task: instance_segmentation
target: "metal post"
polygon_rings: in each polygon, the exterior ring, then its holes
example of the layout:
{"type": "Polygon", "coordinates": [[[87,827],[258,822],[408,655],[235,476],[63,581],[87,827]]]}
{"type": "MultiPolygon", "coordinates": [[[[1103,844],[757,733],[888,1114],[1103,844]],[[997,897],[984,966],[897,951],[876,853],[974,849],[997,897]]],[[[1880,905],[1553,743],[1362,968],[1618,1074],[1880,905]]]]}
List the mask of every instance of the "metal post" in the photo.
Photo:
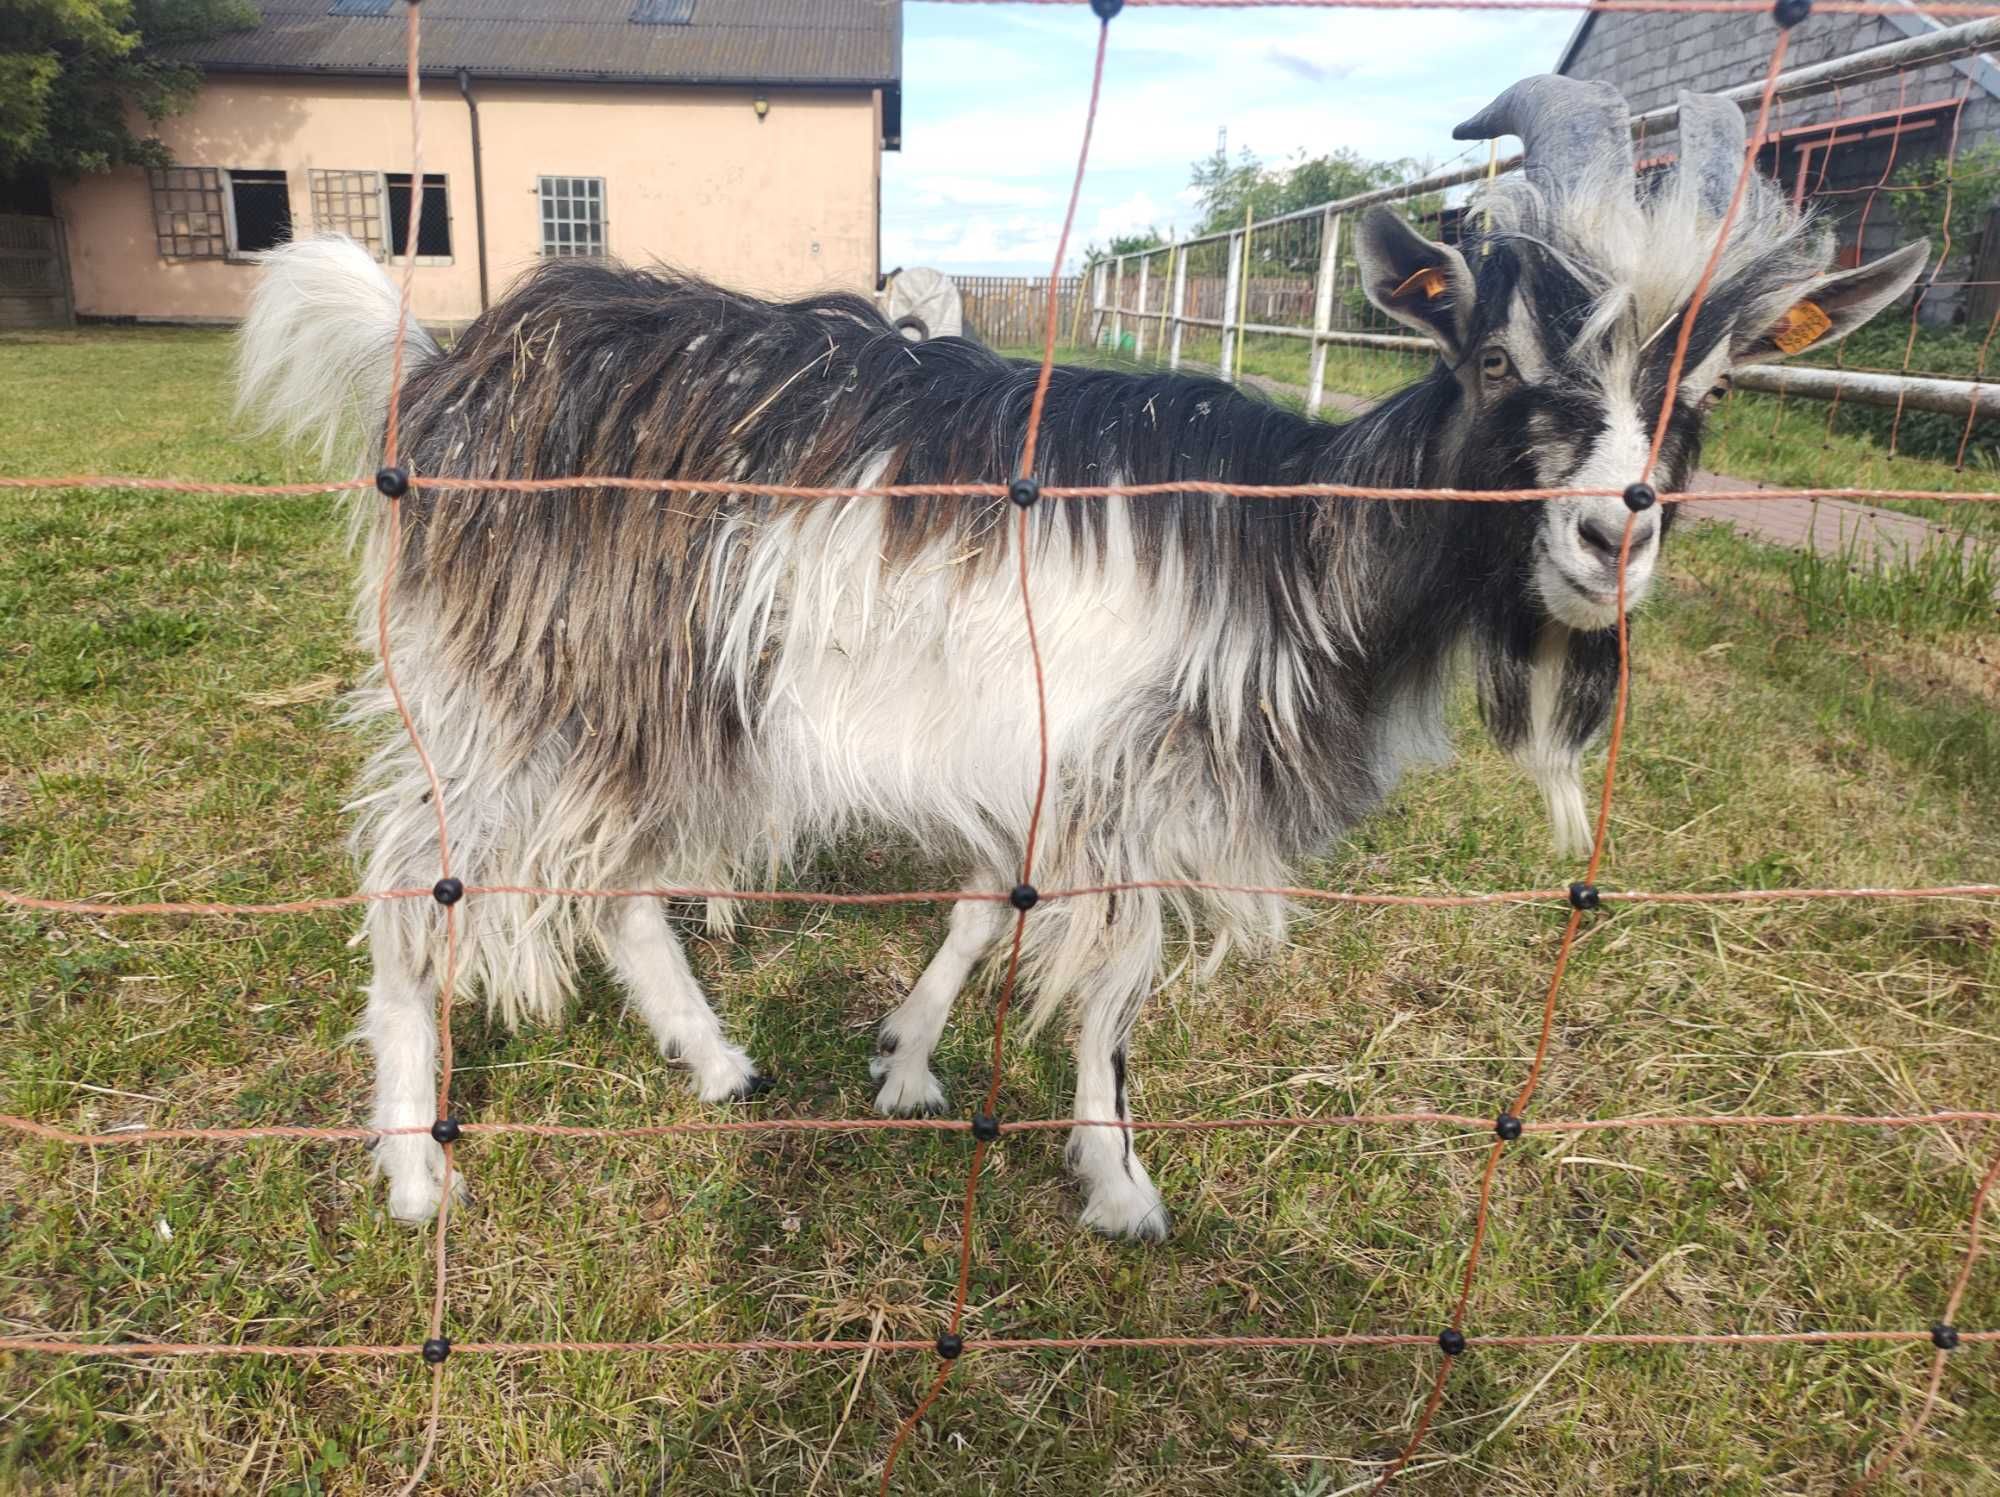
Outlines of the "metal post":
{"type": "Polygon", "coordinates": [[[1143,359],[1145,351],[1144,342],[1145,333],[1150,269],[1150,253],[1140,256],[1135,321],[1135,359],[1143,359]]]}
{"type": "Polygon", "coordinates": [[[1112,351],[1115,356],[1122,350],[1124,256],[1114,260],[1114,270],[1111,311],[1112,351]]]}
{"type": "Polygon", "coordinates": [[[1185,314],[1185,296],[1188,254],[1182,248],[1176,257],[1171,294],[1171,328],[1169,354],[1169,367],[1176,370],[1180,367],[1182,351],[1183,318],[1185,314]]]}
{"type": "Polygon", "coordinates": [[[1323,400],[1328,344],[1323,336],[1331,330],[1333,301],[1336,282],[1341,218],[1339,214],[1329,211],[1322,218],[1320,259],[1316,289],[1314,317],[1314,340],[1312,346],[1307,401],[1307,414],[1317,416],[1323,400]]]}
{"type": "Polygon", "coordinates": [[[1232,379],[1236,337],[1234,318],[1237,312],[1238,292],[1242,267],[1242,256],[1238,248],[1246,238],[1241,231],[1233,231],[1229,238],[1222,318],[1221,344],[1218,369],[1219,377],[1226,381],[1232,379]]]}

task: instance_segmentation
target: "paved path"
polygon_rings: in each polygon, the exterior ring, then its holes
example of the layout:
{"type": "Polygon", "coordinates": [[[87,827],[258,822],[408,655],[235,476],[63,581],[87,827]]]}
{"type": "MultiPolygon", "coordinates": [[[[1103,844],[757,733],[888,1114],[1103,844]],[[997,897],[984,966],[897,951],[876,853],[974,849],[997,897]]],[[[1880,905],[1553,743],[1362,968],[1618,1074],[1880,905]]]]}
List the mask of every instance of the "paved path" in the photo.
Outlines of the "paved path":
{"type": "MultiPolygon", "coordinates": [[[[1887,562],[1919,556],[1936,545],[1958,545],[1971,555],[1976,542],[1926,519],[1838,498],[1770,500],[1718,500],[1692,507],[1687,513],[1714,522],[1727,524],[1744,534],[1769,543],[1829,556],[1854,555],[1857,559],[1887,562]]],[[[1764,489],[1772,485],[1703,471],[1692,482],[1690,491],[1764,489]]]]}

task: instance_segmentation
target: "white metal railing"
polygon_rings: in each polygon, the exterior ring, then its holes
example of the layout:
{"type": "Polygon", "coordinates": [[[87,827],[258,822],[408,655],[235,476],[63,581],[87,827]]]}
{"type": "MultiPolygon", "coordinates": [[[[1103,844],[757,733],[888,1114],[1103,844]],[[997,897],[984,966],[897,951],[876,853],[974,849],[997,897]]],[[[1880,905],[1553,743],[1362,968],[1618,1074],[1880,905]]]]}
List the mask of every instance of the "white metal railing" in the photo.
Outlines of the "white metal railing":
{"type": "MultiPolygon", "coordinates": [[[[1245,336],[1271,336],[1301,341],[1309,347],[1305,393],[1307,411],[1317,414],[1324,402],[1327,350],[1339,346],[1430,352],[1433,346],[1425,339],[1336,325],[1345,225],[1357,211],[1379,204],[1410,201],[1519,167],[1519,157],[1496,158],[1483,164],[1454,168],[1261,220],[1247,220],[1243,228],[1177,239],[1164,247],[1102,259],[1084,268],[1092,302],[1091,342],[1096,344],[1108,324],[1114,350],[1122,350],[1129,323],[1134,358],[1144,358],[1149,342],[1171,368],[1182,368],[1186,329],[1219,333],[1215,369],[1224,380],[1240,379],[1245,336]],[[1251,320],[1248,313],[1256,237],[1292,228],[1315,239],[1310,321],[1251,320]],[[1189,310],[1189,265],[1203,253],[1222,268],[1219,317],[1189,310]],[[1163,259],[1163,289],[1155,294],[1152,263],[1163,259]]],[[[2000,387],[1973,381],[1820,368],[1746,368],[1735,379],[1740,388],[1960,415],[2000,416],[2000,387]]],[[[1775,97],[1789,100],[1829,91],[1853,80],[1968,57],[2000,46],[2000,16],[1951,26],[1780,74],[1775,97]]],[[[1675,125],[1678,106],[1665,106],[1634,118],[1635,136],[1675,125]]],[[[1722,91],[1724,97],[1753,102],[1762,94],[1762,80],[1722,91]]],[[[1291,278],[1296,290],[1305,290],[1303,271],[1291,278]]]]}

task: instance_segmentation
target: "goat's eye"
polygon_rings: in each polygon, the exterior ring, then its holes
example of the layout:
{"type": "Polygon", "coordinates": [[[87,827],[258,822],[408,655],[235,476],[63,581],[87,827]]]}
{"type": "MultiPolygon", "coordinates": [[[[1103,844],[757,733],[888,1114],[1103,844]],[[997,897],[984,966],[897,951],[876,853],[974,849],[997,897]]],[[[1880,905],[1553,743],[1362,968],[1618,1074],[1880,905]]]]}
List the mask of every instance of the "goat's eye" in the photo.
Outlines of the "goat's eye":
{"type": "Polygon", "coordinates": [[[1512,375],[1513,365],[1507,353],[1499,347],[1489,347],[1481,353],[1480,370],[1483,377],[1489,380],[1500,380],[1512,375]]]}

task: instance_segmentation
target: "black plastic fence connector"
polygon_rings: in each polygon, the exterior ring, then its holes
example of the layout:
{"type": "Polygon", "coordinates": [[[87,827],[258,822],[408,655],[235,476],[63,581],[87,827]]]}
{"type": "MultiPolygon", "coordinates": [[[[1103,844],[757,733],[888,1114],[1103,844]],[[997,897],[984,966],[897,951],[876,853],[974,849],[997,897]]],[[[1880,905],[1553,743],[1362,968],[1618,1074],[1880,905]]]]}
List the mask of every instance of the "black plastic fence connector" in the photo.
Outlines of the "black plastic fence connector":
{"type": "Polygon", "coordinates": [[[974,1137],[983,1142],[991,1142],[998,1139],[1000,1132],[999,1121],[995,1115],[988,1113],[978,1113],[971,1120],[971,1130],[974,1137]]]}
{"type": "Polygon", "coordinates": [[[1634,513],[1640,513],[1655,506],[1658,501],[1657,491],[1651,483],[1640,481],[1630,485],[1623,491],[1623,499],[1628,509],[1634,513]]]}
{"type": "Polygon", "coordinates": [[[450,1144],[459,1140],[462,1131],[460,1121],[454,1117],[447,1116],[437,1120],[431,1125],[430,1134],[435,1141],[441,1144],[450,1144]]]}
{"type": "Polygon", "coordinates": [[[957,1359],[963,1349],[963,1340],[956,1332],[944,1331],[939,1334],[936,1344],[936,1349],[940,1357],[949,1360],[957,1359]]]}
{"type": "Polygon", "coordinates": [[[1773,11],[1774,18],[1781,28],[1790,29],[1807,19],[1811,12],[1812,5],[1811,0],[1776,0],[1773,11]]]}
{"type": "Polygon", "coordinates": [[[1463,1333],[1455,1328],[1448,1328],[1439,1334],[1438,1340],[1441,1350],[1449,1357],[1461,1356],[1467,1349],[1467,1340],[1463,1333]]]}
{"type": "Polygon", "coordinates": [[[1038,482],[1030,477],[1023,476],[1013,479],[1009,485],[1008,494],[1011,501],[1024,510],[1032,507],[1040,500],[1040,488],[1038,482]]]}
{"type": "Polygon", "coordinates": [[[1568,899],[1572,907],[1579,911],[1594,911],[1601,908],[1601,897],[1599,889],[1594,884],[1578,881],[1570,884],[1568,890],[1568,899]]]}
{"type": "Polygon", "coordinates": [[[1093,12],[1102,20],[1108,22],[1122,11],[1124,0],[1091,0],[1093,12]]]}
{"type": "Polygon", "coordinates": [[[394,500],[406,496],[410,486],[410,475],[407,467],[400,465],[390,465],[379,468],[375,476],[375,485],[384,498],[394,500]]]}
{"type": "Polygon", "coordinates": [[[1933,1325],[1930,1332],[1932,1343],[1939,1351],[1951,1351],[1957,1348],[1960,1343],[1960,1336],[1956,1327],[1948,1323],[1941,1322],[1933,1325]]]}
{"type": "Polygon", "coordinates": [[[1009,893],[1009,902],[1017,910],[1025,913],[1033,908],[1038,902],[1040,897],[1037,889],[1031,884],[1023,883],[1014,887],[1009,893]]]}
{"type": "Polygon", "coordinates": [[[445,1362],[451,1353],[452,1347],[449,1338],[441,1336],[427,1339],[422,1346],[422,1355],[424,1360],[431,1365],[439,1365],[445,1362]]]}
{"type": "Polygon", "coordinates": [[[441,905],[448,907],[457,903],[463,897],[464,887],[461,880],[454,877],[445,877],[437,881],[432,890],[434,899],[441,905]]]}
{"type": "Polygon", "coordinates": [[[1504,1112],[1496,1118],[1495,1133],[1500,1140],[1509,1142],[1519,1139],[1523,1132],[1523,1120],[1518,1116],[1511,1113],[1504,1112]]]}

